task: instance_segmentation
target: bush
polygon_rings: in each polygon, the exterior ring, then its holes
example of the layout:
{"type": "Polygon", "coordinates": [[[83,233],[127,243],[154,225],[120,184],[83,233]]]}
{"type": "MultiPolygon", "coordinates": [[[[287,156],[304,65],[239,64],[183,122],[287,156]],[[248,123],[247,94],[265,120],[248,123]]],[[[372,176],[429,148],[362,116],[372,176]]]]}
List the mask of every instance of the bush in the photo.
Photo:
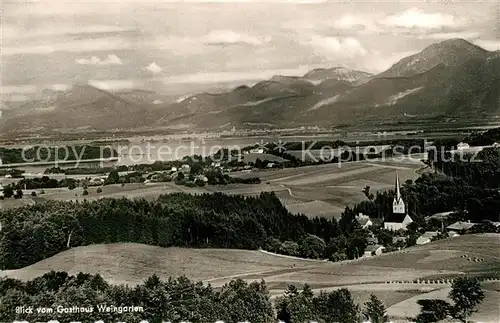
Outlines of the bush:
{"type": "Polygon", "coordinates": [[[34,197],[38,196],[37,195],[35,191],[33,191],[32,193],[31,191],[31,196],[34,197]]]}
{"type": "Polygon", "coordinates": [[[98,188],[97,188],[96,192],[99,193],[103,192],[102,191],[102,188],[100,187],[98,188]]]}
{"type": "Polygon", "coordinates": [[[205,181],[201,180],[197,180],[196,179],[195,184],[201,187],[205,186],[206,185],[205,181]]]}
{"type": "Polygon", "coordinates": [[[82,195],[85,196],[89,195],[88,189],[87,191],[86,189],[84,190],[82,195]]]}

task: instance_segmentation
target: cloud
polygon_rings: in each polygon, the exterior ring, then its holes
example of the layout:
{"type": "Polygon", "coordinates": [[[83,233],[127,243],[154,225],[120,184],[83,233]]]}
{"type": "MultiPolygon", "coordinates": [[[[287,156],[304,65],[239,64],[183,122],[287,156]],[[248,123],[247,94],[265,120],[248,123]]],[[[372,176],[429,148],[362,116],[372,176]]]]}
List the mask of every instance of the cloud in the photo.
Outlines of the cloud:
{"type": "Polygon", "coordinates": [[[440,13],[436,12],[432,13],[425,13],[422,9],[414,8],[410,8],[403,12],[387,16],[386,18],[380,20],[379,23],[386,26],[391,27],[407,28],[436,29],[444,27],[456,27],[462,24],[462,22],[454,16],[450,14],[440,13]]]}
{"type": "Polygon", "coordinates": [[[473,31],[459,31],[455,32],[445,32],[439,33],[423,34],[417,38],[424,39],[444,40],[456,38],[470,39],[474,39],[480,37],[481,33],[473,31]]]}
{"type": "Polygon", "coordinates": [[[202,40],[204,44],[213,45],[221,45],[244,44],[257,46],[271,41],[271,37],[257,37],[245,34],[239,33],[229,30],[213,30],[207,35],[202,40]]]}
{"type": "Polygon", "coordinates": [[[309,43],[315,50],[319,51],[328,56],[334,55],[335,56],[351,57],[352,56],[365,56],[368,52],[363,46],[358,39],[351,37],[325,37],[317,35],[314,35],[311,39],[309,43]]]}
{"type": "Polygon", "coordinates": [[[75,60],[76,63],[82,65],[121,65],[122,63],[121,59],[117,56],[113,54],[109,54],[105,60],[102,60],[96,56],[93,56],[89,59],[84,58],[80,58],[75,60]]]}
{"type": "Polygon", "coordinates": [[[499,51],[500,49],[500,40],[482,40],[478,39],[478,40],[473,41],[473,43],[487,50],[492,51],[499,51]]]}
{"type": "Polygon", "coordinates": [[[52,36],[56,36],[72,34],[79,34],[88,36],[90,34],[115,33],[136,31],[135,29],[131,28],[122,27],[114,25],[91,25],[77,26],[65,24],[59,24],[55,25],[49,25],[39,26],[35,29],[30,29],[20,28],[16,26],[3,26],[2,29],[3,34],[2,35],[4,41],[8,41],[13,40],[17,42],[19,39],[34,38],[52,36]]]}
{"type": "Polygon", "coordinates": [[[123,49],[131,49],[135,47],[132,43],[122,38],[116,37],[112,37],[110,38],[90,39],[61,42],[56,42],[48,44],[37,44],[21,46],[7,46],[2,49],[2,55],[15,55],[22,54],[45,55],[57,52],[84,52],[101,51],[123,49]]]}
{"type": "Polygon", "coordinates": [[[145,67],[145,69],[155,74],[158,73],[160,73],[162,70],[162,68],[154,62],[145,67]]]}
{"type": "Polygon", "coordinates": [[[349,31],[353,33],[373,33],[380,32],[380,29],[377,25],[375,17],[369,15],[365,15],[355,14],[357,15],[349,14],[345,14],[331,24],[333,28],[338,29],[345,30],[349,31]]]}
{"type": "Polygon", "coordinates": [[[141,82],[137,80],[129,80],[127,79],[123,80],[89,80],[87,84],[103,90],[122,90],[135,88],[142,84],[141,83],[141,82]]]}

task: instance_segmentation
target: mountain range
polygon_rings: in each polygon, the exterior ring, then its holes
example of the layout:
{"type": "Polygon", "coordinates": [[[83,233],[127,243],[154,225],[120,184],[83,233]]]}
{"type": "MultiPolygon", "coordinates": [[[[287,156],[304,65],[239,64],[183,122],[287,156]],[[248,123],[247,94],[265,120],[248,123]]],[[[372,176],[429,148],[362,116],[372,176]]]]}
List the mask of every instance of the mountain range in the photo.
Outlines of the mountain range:
{"type": "Polygon", "coordinates": [[[291,127],[307,125],[328,126],[378,120],[399,120],[411,117],[447,116],[456,117],[500,115],[500,51],[493,52],[485,50],[463,39],[450,39],[430,46],[418,53],[401,59],[385,71],[377,75],[340,67],[313,70],[302,76],[287,76],[277,75],[251,86],[241,85],[228,92],[216,93],[199,93],[177,101],[151,92],[139,90],[112,93],[87,85],[76,85],[66,92],[47,91],[37,99],[4,109],[0,122],[0,133],[27,131],[33,132],[56,131],[100,131],[165,128],[180,129],[225,129],[234,127],[291,127]]]}

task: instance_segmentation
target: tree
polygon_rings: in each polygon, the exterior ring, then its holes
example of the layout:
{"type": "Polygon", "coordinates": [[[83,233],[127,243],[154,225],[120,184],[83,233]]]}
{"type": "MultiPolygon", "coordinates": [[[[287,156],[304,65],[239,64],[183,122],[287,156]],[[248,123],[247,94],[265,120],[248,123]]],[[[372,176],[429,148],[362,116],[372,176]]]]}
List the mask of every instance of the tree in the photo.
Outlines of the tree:
{"type": "Polygon", "coordinates": [[[89,194],[88,190],[85,189],[82,194],[84,196],[89,195],[89,194]]]}
{"type": "Polygon", "coordinates": [[[364,314],[367,319],[372,323],[383,323],[388,322],[388,317],[386,314],[386,310],[384,306],[380,300],[373,294],[371,294],[370,297],[370,301],[365,303],[365,307],[364,314]]]}
{"type": "Polygon", "coordinates": [[[365,186],[363,190],[362,191],[367,198],[371,201],[374,199],[374,195],[371,193],[370,192],[370,186],[365,186]]]}
{"type": "Polygon", "coordinates": [[[460,277],[453,281],[452,285],[452,289],[449,294],[449,298],[453,300],[454,304],[454,317],[461,320],[462,322],[466,322],[472,313],[476,312],[476,308],[484,299],[484,293],[481,288],[479,282],[476,278],[460,277]]]}
{"type": "Polygon", "coordinates": [[[105,182],[107,183],[105,184],[114,184],[118,183],[118,182],[120,178],[118,171],[114,170],[109,173],[108,177],[105,182]]]}
{"type": "Polygon", "coordinates": [[[322,258],[325,252],[326,244],[324,240],[314,235],[309,235],[303,239],[300,244],[299,249],[302,257],[308,258],[312,258],[317,259],[322,258]]]}
{"type": "Polygon", "coordinates": [[[255,167],[260,169],[265,167],[264,163],[263,162],[260,158],[257,158],[255,162],[255,167]]]}
{"type": "Polygon", "coordinates": [[[417,301],[417,304],[421,306],[421,311],[415,319],[417,323],[426,323],[437,322],[447,318],[451,314],[452,310],[452,306],[447,302],[443,300],[439,299],[422,299],[417,301]]]}
{"type": "Polygon", "coordinates": [[[11,198],[14,194],[14,190],[12,186],[10,185],[8,185],[4,187],[4,197],[7,198],[11,198]]]}
{"type": "Polygon", "coordinates": [[[16,191],[15,196],[15,198],[21,199],[23,197],[23,193],[22,189],[18,188],[16,191]]]}
{"type": "Polygon", "coordinates": [[[97,187],[96,193],[101,193],[102,192],[102,188],[100,186],[98,189],[97,187]]]}

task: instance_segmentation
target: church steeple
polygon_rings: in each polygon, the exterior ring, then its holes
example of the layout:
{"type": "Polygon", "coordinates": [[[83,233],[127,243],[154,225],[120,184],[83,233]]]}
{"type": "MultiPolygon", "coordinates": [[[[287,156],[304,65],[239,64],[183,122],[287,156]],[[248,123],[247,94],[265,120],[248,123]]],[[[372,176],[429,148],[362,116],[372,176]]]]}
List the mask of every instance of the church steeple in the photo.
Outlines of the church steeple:
{"type": "Polygon", "coordinates": [[[399,176],[397,172],[396,173],[396,181],[395,185],[396,193],[396,200],[399,202],[401,199],[400,187],[399,176]]]}
{"type": "Polygon", "coordinates": [[[406,214],[405,206],[404,202],[402,198],[400,187],[399,176],[397,172],[396,171],[396,176],[395,187],[396,195],[393,202],[393,213],[396,214],[406,214]]]}

